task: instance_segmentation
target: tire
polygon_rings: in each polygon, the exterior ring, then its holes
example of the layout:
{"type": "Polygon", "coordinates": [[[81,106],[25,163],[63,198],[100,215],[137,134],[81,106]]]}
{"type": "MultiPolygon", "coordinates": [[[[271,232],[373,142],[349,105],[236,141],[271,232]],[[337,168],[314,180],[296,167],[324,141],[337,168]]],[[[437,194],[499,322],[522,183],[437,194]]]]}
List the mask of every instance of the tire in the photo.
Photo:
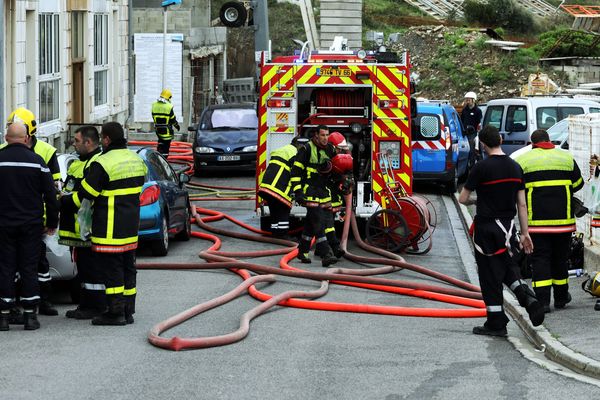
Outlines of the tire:
{"type": "Polygon", "coordinates": [[[151,242],[151,251],[153,256],[165,256],[168,254],[169,244],[168,226],[166,213],[163,216],[161,229],[162,233],[162,238],[151,242]]]}
{"type": "Polygon", "coordinates": [[[229,27],[240,27],[244,25],[246,21],[247,17],[247,11],[243,3],[235,1],[231,1],[226,3],[220,8],[219,17],[224,26],[229,27]]]}
{"type": "Polygon", "coordinates": [[[456,193],[458,189],[458,170],[455,166],[454,171],[452,178],[445,184],[446,193],[452,195],[456,193]]]}
{"type": "MultiPolygon", "coordinates": [[[[185,225],[183,230],[176,234],[175,238],[180,241],[189,241],[191,237],[192,227],[191,220],[190,222],[191,214],[189,208],[186,208],[185,216],[186,220],[185,221],[185,225]]],[[[189,203],[189,199],[185,202],[189,203]]]]}
{"type": "Polygon", "coordinates": [[[202,171],[201,167],[198,163],[194,162],[194,176],[197,177],[202,177],[203,175],[201,171],[202,171]]]}
{"type": "Polygon", "coordinates": [[[406,222],[400,211],[389,209],[381,209],[370,216],[366,223],[366,242],[373,246],[392,252],[399,252],[405,249],[409,244],[410,231],[406,222]]]}

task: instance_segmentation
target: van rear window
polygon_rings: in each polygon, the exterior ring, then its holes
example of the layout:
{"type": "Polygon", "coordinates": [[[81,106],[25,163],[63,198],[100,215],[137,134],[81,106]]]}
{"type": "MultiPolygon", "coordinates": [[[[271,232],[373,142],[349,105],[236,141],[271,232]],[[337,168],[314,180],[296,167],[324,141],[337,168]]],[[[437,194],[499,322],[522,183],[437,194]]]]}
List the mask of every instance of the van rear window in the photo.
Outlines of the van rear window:
{"type": "Polygon", "coordinates": [[[485,113],[484,120],[482,126],[490,125],[500,129],[503,116],[504,108],[503,106],[488,106],[485,113]]]}
{"type": "Polygon", "coordinates": [[[581,107],[565,106],[553,107],[538,107],[536,111],[536,117],[537,127],[541,129],[546,129],[552,126],[556,123],[566,118],[570,115],[579,115],[584,113],[584,109],[581,107]]]}
{"type": "Polygon", "coordinates": [[[527,107],[524,105],[519,105],[515,106],[509,106],[507,110],[506,124],[505,129],[508,132],[522,132],[527,130],[527,107]]]}
{"type": "Polygon", "coordinates": [[[431,140],[440,138],[440,131],[441,129],[439,116],[435,114],[420,114],[412,121],[412,140],[418,141],[421,140],[431,140]]]}

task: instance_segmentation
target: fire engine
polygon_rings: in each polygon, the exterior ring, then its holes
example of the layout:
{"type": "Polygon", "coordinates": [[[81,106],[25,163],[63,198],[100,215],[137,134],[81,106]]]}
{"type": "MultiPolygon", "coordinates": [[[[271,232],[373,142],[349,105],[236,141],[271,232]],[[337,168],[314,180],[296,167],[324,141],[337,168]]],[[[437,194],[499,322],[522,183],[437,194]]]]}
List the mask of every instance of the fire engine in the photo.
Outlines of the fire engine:
{"type": "MultiPolygon", "coordinates": [[[[411,101],[411,88],[408,53],[352,51],[345,49],[343,38],[337,36],[330,50],[308,51],[305,46],[297,55],[277,57],[268,62],[263,54],[260,68],[258,114],[259,121],[257,155],[257,188],[268,163],[271,151],[290,142],[295,135],[307,136],[321,124],[329,127],[330,132],[339,131],[351,145],[354,164],[355,187],[353,201],[356,217],[368,218],[382,208],[386,208],[385,189],[389,182],[395,182],[403,193],[409,196],[412,192],[411,140],[411,114],[416,114],[416,102],[411,101]]],[[[256,209],[262,221],[268,214],[268,208],[257,195],[256,209]]],[[[294,206],[291,212],[291,216],[300,217],[305,216],[305,208],[294,206]]]]}

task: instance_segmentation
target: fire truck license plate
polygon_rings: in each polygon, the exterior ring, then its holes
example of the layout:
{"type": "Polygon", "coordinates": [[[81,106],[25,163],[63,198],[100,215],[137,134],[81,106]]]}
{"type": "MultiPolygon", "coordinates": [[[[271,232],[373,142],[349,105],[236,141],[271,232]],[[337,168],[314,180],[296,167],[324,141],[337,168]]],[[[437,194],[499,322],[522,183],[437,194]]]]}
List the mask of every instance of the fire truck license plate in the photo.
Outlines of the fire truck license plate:
{"type": "Polygon", "coordinates": [[[217,159],[219,161],[236,161],[240,160],[240,156],[238,155],[225,155],[221,156],[218,156],[217,159]]]}
{"type": "Polygon", "coordinates": [[[351,71],[350,69],[328,68],[318,68],[317,71],[317,75],[320,76],[350,77],[351,75],[351,71]]]}

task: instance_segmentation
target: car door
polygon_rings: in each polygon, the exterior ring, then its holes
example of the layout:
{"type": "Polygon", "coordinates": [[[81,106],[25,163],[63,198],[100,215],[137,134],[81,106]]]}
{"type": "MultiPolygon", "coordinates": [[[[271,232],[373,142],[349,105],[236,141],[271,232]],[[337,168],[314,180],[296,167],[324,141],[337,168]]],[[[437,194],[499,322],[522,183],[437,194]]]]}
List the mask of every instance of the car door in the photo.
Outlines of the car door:
{"type": "Polygon", "coordinates": [[[179,178],[171,166],[165,158],[158,153],[155,153],[158,159],[158,164],[161,166],[159,174],[161,177],[161,191],[164,188],[168,205],[170,219],[169,224],[170,228],[183,226],[187,217],[186,214],[186,210],[188,206],[188,198],[187,189],[179,186],[179,178]]]}
{"type": "Polygon", "coordinates": [[[449,109],[450,130],[452,137],[452,145],[453,151],[456,155],[456,163],[460,175],[463,175],[466,171],[470,150],[469,141],[462,128],[462,125],[460,121],[460,117],[454,108],[449,109]]]}
{"type": "Polygon", "coordinates": [[[416,173],[421,173],[441,172],[445,170],[446,160],[446,152],[441,139],[441,126],[442,128],[441,114],[437,114],[425,112],[418,112],[417,116],[412,122],[412,145],[413,171],[416,173]]]}

